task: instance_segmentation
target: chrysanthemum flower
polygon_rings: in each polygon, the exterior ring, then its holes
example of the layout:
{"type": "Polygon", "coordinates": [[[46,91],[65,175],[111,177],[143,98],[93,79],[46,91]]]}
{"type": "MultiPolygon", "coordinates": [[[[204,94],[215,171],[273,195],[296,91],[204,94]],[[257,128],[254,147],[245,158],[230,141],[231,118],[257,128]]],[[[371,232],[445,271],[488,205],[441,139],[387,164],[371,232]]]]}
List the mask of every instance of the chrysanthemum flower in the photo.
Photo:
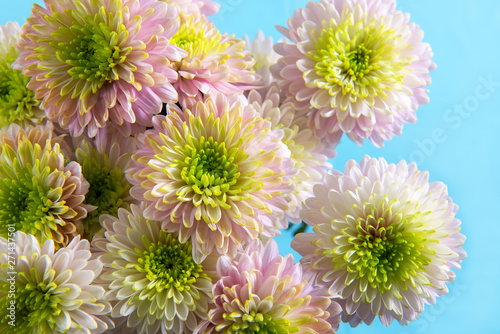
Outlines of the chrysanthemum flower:
{"type": "Polygon", "coordinates": [[[23,127],[17,124],[12,124],[6,128],[3,128],[0,132],[0,145],[9,145],[17,149],[18,144],[23,141],[28,141],[34,144],[38,144],[43,147],[46,145],[47,141],[49,141],[53,144],[57,143],[61,145],[64,141],[64,136],[59,136],[55,134],[53,123],[47,122],[46,124],[30,125],[23,127]]]}
{"type": "Polygon", "coordinates": [[[151,115],[161,112],[162,102],[176,102],[178,97],[171,84],[178,76],[170,65],[171,61],[179,61],[186,53],[168,42],[178,29],[177,11],[174,6],[155,0],[80,0],[44,0],[46,8],[35,4],[32,13],[23,29],[18,48],[21,53],[17,60],[18,68],[23,70],[23,74],[31,78],[28,87],[36,92],[36,98],[43,99],[41,105],[51,120],[57,120],[62,128],[69,129],[72,136],[80,136],[86,128],[89,136],[94,137],[99,130],[110,125],[116,126],[125,135],[151,125],[151,115]]]}
{"type": "Polygon", "coordinates": [[[270,121],[272,129],[281,129],[284,133],[282,140],[291,153],[291,157],[294,162],[294,166],[297,171],[296,175],[292,177],[295,186],[293,191],[283,195],[288,201],[289,209],[286,213],[286,220],[296,223],[300,223],[300,210],[302,206],[302,202],[306,199],[313,196],[313,186],[317,183],[321,182],[328,169],[333,168],[327,161],[335,156],[335,151],[328,148],[322,143],[320,139],[313,134],[312,130],[308,128],[304,117],[295,118],[295,112],[292,104],[286,103],[280,106],[280,90],[274,82],[268,89],[266,95],[262,96],[256,91],[250,91],[248,99],[258,113],[260,117],[270,121]]]}
{"type": "Polygon", "coordinates": [[[181,60],[175,63],[175,67],[179,74],[178,80],[174,85],[179,94],[179,103],[184,107],[190,107],[195,103],[202,100],[207,95],[238,93],[257,87],[259,77],[250,69],[255,62],[248,52],[244,51],[245,42],[225,33],[221,34],[204,15],[189,15],[181,13],[180,18],[180,27],[178,31],[172,38],[170,42],[186,51],[187,55],[181,60]]]}
{"type": "Polygon", "coordinates": [[[294,264],[293,256],[289,254],[284,258],[279,255],[278,247],[275,241],[271,239],[264,244],[257,240],[250,244],[236,261],[224,256],[217,262],[217,272],[219,279],[215,284],[213,290],[215,306],[209,313],[209,319],[200,324],[195,333],[224,333],[228,334],[253,333],[308,333],[312,334],[327,333],[334,333],[340,321],[339,315],[341,308],[331,297],[326,288],[315,287],[312,277],[303,273],[301,264],[294,264]]]}
{"type": "Polygon", "coordinates": [[[111,316],[116,319],[117,327],[123,333],[174,334],[191,333],[201,319],[207,319],[208,305],[212,303],[211,297],[212,279],[215,275],[215,263],[217,258],[207,258],[205,262],[198,264],[193,261],[190,241],[181,245],[175,236],[161,229],[161,222],[146,220],[143,216],[143,209],[133,204],[130,212],[122,208],[119,208],[117,217],[106,215],[101,216],[101,222],[105,230],[105,238],[95,238],[92,244],[104,266],[101,278],[109,287],[108,300],[114,304],[111,316]]]}
{"type": "MultiPolygon", "coordinates": [[[[275,80],[271,74],[270,67],[275,64],[280,56],[273,50],[274,43],[272,37],[265,37],[262,31],[260,29],[252,42],[247,35],[244,35],[245,46],[244,50],[250,52],[254,59],[255,63],[252,68],[256,73],[260,75],[264,88],[269,88],[270,84],[275,80]]],[[[286,41],[286,38],[282,38],[277,42],[282,42],[286,41]]]]}
{"type": "Polygon", "coordinates": [[[208,16],[211,16],[216,14],[220,8],[220,4],[211,0],[161,0],[161,1],[175,5],[178,9],[179,13],[185,13],[189,15],[194,14],[200,14],[208,16]]]}
{"type": "Polygon", "coordinates": [[[430,46],[422,41],[423,33],[416,24],[409,22],[409,15],[396,10],[395,0],[322,0],[309,2],[304,9],[298,9],[288,21],[288,28],[277,27],[292,42],[278,43],[275,49],[282,57],[272,69],[273,73],[279,80],[282,88],[293,97],[298,108],[307,115],[310,126],[315,129],[315,133],[330,143],[337,144],[344,132],[360,146],[366,137],[377,147],[382,147],[385,140],[391,140],[393,135],[400,135],[404,123],[415,122],[417,106],[429,103],[425,87],[431,83],[429,74],[435,67],[430,46]]]}
{"type": "Polygon", "coordinates": [[[332,171],[325,176],[324,184],[314,187],[315,198],[308,199],[301,213],[303,219],[313,227],[314,233],[298,234],[292,242],[292,247],[302,255],[302,262],[310,264],[310,268],[319,275],[316,283],[329,286],[331,294],[338,294],[343,310],[342,319],[354,326],[362,322],[371,324],[377,314],[384,325],[388,325],[395,319],[404,324],[416,319],[424,309],[424,303],[434,304],[437,297],[445,295],[448,291],[446,283],[454,280],[455,274],[451,269],[459,267],[466,254],[462,248],[465,238],[460,232],[460,221],[455,217],[458,207],[448,195],[446,186],[440,182],[428,183],[428,173],[419,171],[415,163],[407,164],[403,162],[388,165],[383,159],[377,160],[364,157],[360,164],[351,160],[346,165],[344,173],[332,171]]]}
{"type": "Polygon", "coordinates": [[[83,237],[92,240],[92,237],[101,230],[101,226],[99,222],[99,217],[103,214],[116,215],[118,209],[122,207],[128,209],[131,203],[138,203],[130,194],[131,185],[127,180],[125,176],[125,170],[127,170],[131,161],[131,153],[135,148],[132,137],[124,137],[112,129],[107,129],[107,133],[104,137],[98,136],[101,141],[95,142],[87,138],[77,138],[73,141],[77,141],[75,154],[76,160],[82,167],[82,173],[84,177],[89,184],[89,190],[85,197],[84,203],[96,207],[96,209],[88,213],[87,217],[82,219],[83,227],[83,237]]]}
{"type": "Polygon", "coordinates": [[[41,247],[38,241],[34,236],[18,232],[14,234],[15,242],[11,243],[6,239],[0,237],[0,322],[3,334],[24,333],[41,334],[52,333],[85,334],[103,333],[114,325],[105,315],[111,311],[110,303],[103,300],[105,290],[100,286],[93,284],[93,280],[100,274],[102,266],[98,260],[90,260],[91,255],[88,241],[76,238],[67,246],[56,251],[53,240],[46,240],[41,247]],[[11,314],[8,308],[13,301],[15,305],[15,327],[7,323],[13,319],[6,317],[11,314]],[[16,258],[16,265],[12,265],[12,258],[16,258]],[[18,273],[13,276],[12,272],[18,273]]]}
{"type": "Polygon", "coordinates": [[[241,245],[255,239],[261,234],[271,237],[275,235],[282,221],[284,211],[289,208],[283,195],[293,190],[292,176],[294,163],[290,158],[290,152],[282,142],[283,130],[272,130],[270,122],[258,117],[254,108],[240,95],[225,96],[221,94],[198,103],[190,110],[182,111],[172,105],[167,116],[156,116],[153,121],[154,129],[138,136],[138,148],[133,158],[137,163],[126,173],[133,185],[131,195],[150,204],[144,213],[146,218],[164,221],[163,228],[171,232],[178,232],[180,242],[184,243],[192,236],[194,256],[197,262],[212,252],[215,247],[220,254],[229,253],[233,256],[241,245]]]}
{"type": "Polygon", "coordinates": [[[82,203],[88,190],[88,183],[82,176],[80,164],[74,162],[66,163],[66,158],[61,152],[59,144],[51,141],[51,136],[44,126],[28,127],[25,131],[13,123],[7,130],[0,131],[0,236],[6,237],[9,224],[13,224],[16,230],[35,235],[41,243],[48,239],[53,239],[57,247],[66,244],[81,231],[81,221],[92,208],[82,203]]]}
{"type": "Polygon", "coordinates": [[[21,30],[17,22],[7,22],[5,26],[0,26],[0,128],[3,128],[9,124],[14,123],[25,126],[42,122],[45,118],[45,112],[38,107],[40,103],[35,97],[35,93],[26,87],[27,83],[29,82],[29,78],[25,77],[20,70],[13,69],[11,66],[16,59],[20,52],[14,47],[18,41],[21,30]]]}

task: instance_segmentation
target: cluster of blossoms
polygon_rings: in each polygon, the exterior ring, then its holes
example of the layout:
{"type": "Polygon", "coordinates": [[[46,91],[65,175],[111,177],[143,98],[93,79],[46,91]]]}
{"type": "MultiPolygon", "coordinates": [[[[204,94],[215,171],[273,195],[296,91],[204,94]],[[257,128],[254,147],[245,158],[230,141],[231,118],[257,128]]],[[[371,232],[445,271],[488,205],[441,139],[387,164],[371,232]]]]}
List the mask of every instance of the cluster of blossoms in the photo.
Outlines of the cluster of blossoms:
{"type": "Polygon", "coordinates": [[[395,319],[404,325],[417,319],[427,305],[446,293],[465,255],[457,210],[443,183],[433,181],[413,163],[388,164],[383,158],[348,162],[343,173],[331,169],[336,146],[344,133],[360,146],[366,138],[378,147],[402,132],[403,123],[415,122],[417,107],[428,102],[426,89],[434,66],[430,46],[422,42],[423,32],[409,20],[409,15],[398,11],[394,0],[313,0],[293,14],[286,27],[277,27],[284,37],[275,44],[260,32],[252,42],[219,32],[210,18],[221,6],[210,0],[45,0],[43,5],[34,5],[25,25],[9,22],[0,31],[0,333],[115,333],[146,334],[237,333],[335,333],[341,322],[371,324],[377,315],[385,326],[395,319]],[[311,233],[298,233],[291,244],[302,257],[281,256],[274,238],[291,224],[314,227],[311,233]]]}

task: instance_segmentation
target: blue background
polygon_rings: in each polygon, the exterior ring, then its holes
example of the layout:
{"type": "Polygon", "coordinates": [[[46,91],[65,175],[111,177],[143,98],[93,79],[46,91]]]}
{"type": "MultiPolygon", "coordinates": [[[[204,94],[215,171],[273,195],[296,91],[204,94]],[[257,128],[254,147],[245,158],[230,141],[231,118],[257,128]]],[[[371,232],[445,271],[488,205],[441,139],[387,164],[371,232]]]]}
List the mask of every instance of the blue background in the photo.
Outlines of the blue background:
{"type": "MultiPolygon", "coordinates": [[[[464,247],[468,254],[455,282],[449,284],[450,293],[438,300],[436,305],[427,307],[418,320],[403,328],[396,322],[386,329],[377,319],[371,327],[363,325],[352,329],[343,323],[337,333],[437,334],[444,333],[500,333],[498,322],[498,302],[500,295],[500,232],[500,211],[499,140],[497,135],[500,123],[500,111],[498,107],[500,92],[500,0],[463,1],[398,0],[398,9],[411,13],[411,21],[420,25],[425,32],[424,41],[431,44],[438,69],[432,73],[433,82],[430,88],[431,103],[420,108],[418,112],[419,123],[405,125],[403,135],[387,143],[383,149],[377,149],[367,142],[360,148],[345,138],[337,148],[338,155],[332,162],[335,169],[343,170],[344,163],[350,159],[360,160],[365,154],[375,157],[384,157],[387,161],[396,163],[402,159],[417,162],[420,170],[429,170],[431,181],[441,181],[447,184],[449,193],[460,207],[458,217],[462,222],[462,232],[468,238],[464,247]]],[[[246,34],[252,38],[259,29],[276,40],[281,37],[273,25],[286,25],[286,21],[296,8],[305,6],[306,0],[219,0],[223,8],[213,21],[222,32],[234,33],[238,38],[246,34]]],[[[1,0],[0,24],[15,20],[22,24],[30,13],[32,1],[26,0],[9,1],[1,0]]],[[[283,254],[290,252],[290,235],[286,233],[278,239],[283,254]]]]}

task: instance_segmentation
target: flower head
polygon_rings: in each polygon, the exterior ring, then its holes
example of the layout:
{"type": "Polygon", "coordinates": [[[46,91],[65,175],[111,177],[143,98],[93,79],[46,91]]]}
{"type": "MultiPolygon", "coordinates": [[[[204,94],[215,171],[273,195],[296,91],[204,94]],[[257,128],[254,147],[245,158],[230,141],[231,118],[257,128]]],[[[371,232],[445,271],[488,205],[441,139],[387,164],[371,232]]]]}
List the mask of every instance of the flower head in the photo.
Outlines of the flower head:
{"type": "Polygon", "coordinates": [[[88,241],[75,238],[67,246],[56,251],[53,240],[46,240],[41,247],[38,241],[34,236],[16,232],[13,236],[15,247],[6,239],[0,237],[0,323],[4,333],[29,333],[38,334],[53,333],[86,334],[103,333],[114,325],[105,315],[111,311],[110,303],[103,300],[105,290],[92,282],[101,273],[102,265],[96,260],[90,260],[91,255],[88,241]],[[15,307],[15,327],[6,323],[12,319],[6,316],[10,313],[8,308],[13,303],[15,307]],[[11,279],[12,271],[18,272],[15,278],[15,293],[12,292],[11,279]],[[14,256],[16,260],[15,271],[10,267],[14,256]]]}
{"type": "Polygon", "coordinates": [[[195,333],[224,333],[228,334],[253,333],[334,333],[340,321],[339,314],[341,310],[339,305],[331,299],[327,289],[314,286],[313,277],[303,273],[301,264],[295,264],[291,254],[284,258],[279,255],[278,247],[275,241],[271,239],[264,244],[257,240],[252,243],[234,260],[224,256],[217,262],[217,272],[219,279],[215,284],[213,290],[215,305],[209,312],[209,319],[200,324],[195,333]]]}
{"type": "Polygon", "coordinates": [[[454,280],[455,274],[451,269],[458,268],[466,255],[462,248],[465,238],[460,232],[460,221],[455,218],[458,208],[448,195],[446,186],[440,182],[428,183],[428,172],[419,172],[414,162],[408,165],[403,161],[396,165],[387,163],[382,159],[371,159],[367,156],[359,163],[351,160],[346,165],[344,173],[332,171],[325,176],[324,184],[316,186],[314,190],[315,198],[308,199],[300,215],[313,228],[314,233],[297,234],[291,246],[302,255],[302,262],[310,264],[311,270],[318,274],[317,284],[329,286],[331,294],[340,294],[339,301],[343,307],[342,319],[354,326],[363,321],[370,324],[378,314],[383,324],[388,325],[395,319],[404,324],[416,319],[424,309],[424,303],[434,304],[436,298],[449,292],[446,283],[454,280]]]}
{"type": "Polygon", "coordinates": [[[107,130],[108,134],[105,137],[97,136],[100,141],[95,142],[85,137],[73,139],[77,142],[75,152],[76,160],[82,167],[82,173],[84,177],[89,184],[89,190],[85,197],[84,203],[96,207],[96,209],[88,213],[87,217],[82,219],[83,229],[82,237],[92,240],[92,237],[101,230],[101,226],[99,222],[99,217],[103,214],[116,215],[118,209],[122,207],[128,209],[131,204],[137,202],[130,194],[131,185],[125,177],[125,170],[127,170],[131,161],[131,154],[134,150],[134,145],[131,137],[123,137],[111,128],[107,130]]]}
{"type": "MultiPolygon", "coordinates": [[[[264,88],[268,88],[275,79],[273,77],[270,71],[270,67],[276,63],[279,57],[279,56],[273,49],[274,43],[272,37],[264,37],[263,31],[259,30],[252,42],[247,35],[244,35],[245,45],[245,50],[250,52],[255,60],[255,63],[252,68],[261,76],[264,88]]],[[[286,38],[282,38],[277,42],[285,42],[286,38]]]]}
{"type": "Polygon", "coordinates": [[[175,67],[179,74],[178,81],[173,85],[179,93],[179,103],[184,107],[190,107],[195,103],[202,100],[205,95],[241,93],[257,86],[259,78],[251,69],[254,61],[248,52],[244,51],[245,42],[225,34],[221,34],[204,15],[189,15],[180,13],[180,27],[178,31],[172,38],[170,42],[187,52],[187,56],[175,63],[175,67]]]}
{"type": "Polygon", "coordinates": [[[289,103],[280,104],[280,91],[276,83],[273,83],[269,86],[266,94],[262,95],[255,91],[250,91],[248,98],[249,101],[258,113],[260,117],[270,121],[272,129],[279,129],[283,131],[284,135],[282,139],[288,150],[290,150],[296,173],[292,178],[294,185],[294,191],[282,195],[288,200],[289,209],[286,212],[286,219],[294,223],[300,223],[300,211],[303,201],[308,198],[313,197],[313,186],[317,183],[321,182],[327,170],[332,167],[327,160],[335,157],[335,151],[328,148],[322,143],[320,139],[313,134],[312,130],[308,128],[304,117],[296,117],[293,104],[289,103]]]}
{"type": "Polygon", "coordinates": [[[215,259],[210,257],[198,265],[193,259],[190,241],[181,245],[175,236],[161,229],[161,222],[146,220],[143,216],[143,208],[131,204],[131,211],[120,208],[116,217],[108,215],[101,216],[101,222],[105,230],[105,237],[96,237],[92,243],[104,267],[101,279],[109,288],[108,298],[114,305],[111,313],[122,333],[164,333],[174,334],[191,333],[200,319],[205,319],[211,299],[212,278],[215,274],[215,259]]]}
{"type": "Polygon", "coordinates": [[[18,41],[21,30],[17,22],[7,22],[5,26],[0,26],[0,129],[10,124],[14,123],[25,126],[42,122],[45,118],[45,112],[38,107],[40,103],[35,97],[35,93],[26,87],[27,83],[29,82],[29,78],[25,77],[20,70],[13,69],[11,65],[16,59],[20,52],[14,47],[18,41]]]}
{"type": "Polygon", "coordinates": [[[216,15],[221,5],[216,2],[211,0],[160,0],[174,5],[175,5],[180,13],[185,13],[189,15],[194,14],[200,14],[209,16],[216,15]]]}
{"type": "Polygon", "coordinates": [[[349,1],[322,0],[309,2],[304,9],[298,9],[288,22],[288,28],[278,28],[292,42],[278,43],[275,49],[282,57],[272,69],[274,74],[279,80],[282,88],[294,99],[298,109],[307,115],[310,126],[315,129],[315,133],[330,143],[337,144],[344,133],[361,146],[363,139],[369,139],[379,148],[394,135],[400,135],[404,123],[415,122],[417,106],[428,103],[427,91],[423,88],[431,83],[429,74],[435,67],[430,46],[422,41],[423,33],[417,25],[409,22],[409,15],[396,10],[395,0],[369,0],[349,1]]]}
{"type": "Polygon", "coordinates": [[[144,213],[146,218],[163,221],[163,229],[179,233],[179,239],[183,244],[192,236],[193,248],[197,262],[215,249],[221,254],[235,254],[239,247],[262,234],[273,237],[282,223],[283,213],[288,207],[284,195],[292,190],[293,162],[290,158],[290,152],[282,143],[283,132],[279,129],[271,130],[269,122],[259,117],[252,106],[240,95],[225,96],[221,94],[197,103],[192,110],[187,109],[183,111],[171,106],[166,117],[156,116],[153,122],[155,128],[138,137],[138,149],[132,157],[136,162],[127,173],[130,180],[134,185],[131,190],[132,196],[149,204],[144,213]]]}
{"type": "Polygon", "coordinates": [[[171,84],[178,76],[170,66],[170,61],[178,61],[186,53],[167,42],[178,29],[177,11],[174,6],[155,0],[122,0],[112,1],[100,0],[62,1],[44,0],[46,8],[35,4],[28,22],[24,27],[18,47],[20,54],[17,60],[17,67],[23,70],[23,74],[31,78],[28,87],[36,92],[36,97],[42,99],[42,106],[51,120],[57,120],[61,127],[69,130],[72,136],[80,136],[86,128],[88,136],[94,137],[97,132],[110,125],[115,126],[126,135],[151,125],[151,115],[161,112],[162,102],[176,102],[178,97],[171,84]]]}
{"type": "Polygon", "coordinates": [[[81,232],[81,221],[92,208],[82,203],[88,190],[88,184],[82,175],[80,165],[75,162],[66,163],[66,157],[61,153],[60,144],[51,142],[51,136],[47,128],[39,125],[34,128],[29,126],[25,131],[13,123],[7,130],[0,130],[0,236],[6,237],[9,225],[14,225],[16,230],[35,235],[41,244],[48,239],[53,239],[57,247],[65,245],[75,236],[81,232]]]}

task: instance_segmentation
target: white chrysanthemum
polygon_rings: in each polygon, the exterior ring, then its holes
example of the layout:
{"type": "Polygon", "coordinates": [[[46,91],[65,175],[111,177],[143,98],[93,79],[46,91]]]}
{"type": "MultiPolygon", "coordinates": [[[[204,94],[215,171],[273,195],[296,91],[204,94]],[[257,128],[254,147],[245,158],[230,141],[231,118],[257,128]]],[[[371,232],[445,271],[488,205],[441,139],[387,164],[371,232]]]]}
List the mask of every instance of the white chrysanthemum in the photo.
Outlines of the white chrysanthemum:
{"type": "Polygon", "coordinates": [[[103,300],[105,290],[100,286],[93,284],[94,279],[101,273],[102,266],[98,260],[90,260],[91,255],[88,241],[76,238],[65,247],[55,251],[53,240],[46,240],[41,248],[35,236],[18,232],[13,235],[14,240],[0,238],[0,325],[3,334],[18,333],[43,334],[57,333],[76,334],[104,333],[108,329],[113,327],[112,322],[105,316],[111,309],[109,302],[103,300]],[[13,300],[15,305],[15,327],[6,323],[12,319],[6,316],[11,312],[6,308],[11,305],[13,300]],[[12,277],[15,279],[15,293],[12,292],[12,277]],[[13,257],[18,262],[13,266],[13,257]],[[13,277],[12,272],[18,272],[13,277]]]}
{"type": "Polygon", "coordinates": [[[403,161],[397,164],[387,164],[385,160],[370,159],[367,155],[359,164],[352,160],[347,163],[344,172],[332,171],[325,176],[324,184],[314,187],[315,198],[308,199],[301,213],[303,219],[314,228],[314,233],[297,234],[291,246],[302,255],[302,263],[309,263],[312,270],[318,274],[317,284],[329,285],[331,294],[338,293],[343,310],[342,320],[355,326],[361,322],[371,324],[377,314],[384,325],[388,325],[395,319],[404,324],[416,319],[424,309],[424,304],[434,304],[437,297],[445,295],[448,291],[446,284],[456,278],[452,269],[458,269],[466,254],[462,248],[465,238],[460,232],[460,220],[455,218],[458,207],[448,195],[446,186],[440,182],[428,182],[428,173],[419,171],[415,163],[407,164],[403,161]]]}
{"type": "Polygon", "coordinates": [[[146,220],[143,216],[143,209],[133,204],[130,212],[122,208],[118,210],[117,217],[106,215],[101,216],[101,223],[105,230],[105,237],[95,237],[92,244],[95,249],[95,254],[105,267],[100,278],[109,286],[108,300],[113,303],[112,317],[116,319],[117,327],[122,333],[173,334],[190,333],[201,319],[207,319],[208,305],[212,303],[211,294],[212,284],[211,277],[215,277],[215,263],[217,259],[209,256],[202,264],[195,263],[192,257],[191,241],[181,245],[176,236],[161,229],[161,222],[146,220]]]}
{"type": "MultiPolygon", "coordinates": [[[[244,50],[249,51],[253,57],[255,61],[253,68],[262,78],[264,89],[268,88],[275,79],[274,79],[270,70],[270,67],[275,64],[280,56],[274,51],[273,47],[274,45],[273,38],[269,36],[265,37],[263,32],[260,29],[252,42],[247,35],[244,35],[245,45],[244,50]]],[[[286,41],[285,37],[277,41],[282,43],[286,41]]]]}
{"type": "Polygon", "coordinates": [[[267,93],[263,96],[256,91],[251,91],[248,98],[249,101],[261,117],[271,122],[271,129],[281,129],[284,133],[282,141],[291,152],[291,157],[294,162],[294,168],[298,171],[292,178],[294,185],[294,191],[282,195],[288,200],[289,209],[286,212],[286,219],[294,223],[300,223],[299,213],[304,200],[313,196],[313,186],[317,183],[321,182],[328,169],[333,168],[327,160],[334,157],[336,153],[334,150],[327,148],[306,124],[305,117],[296,117],[292,103],[287,103],[280,105],[280,90],[275,82],[268,89],[267,93]]]}
{"type": "Polygon", "coordinates": [[[409,14],[396,10],[396,0],[322,0],[309,2],[304,9],[298,9],[288,21],[288,28],[276,27],[291,41],[275,45],[275,50],[282,56],[272,70],[282,88],[308,118],[309,123],[317,135],[336,145],[344,133],[360,146],[364,139],[369,139],[376,147],[381,147],[395,135],[400,135],[404,124],[416,122],[416,109],[429,101],[426,88],[431,82],[429,72],[435,69],[429,44],[422,42],[423,34],[418,25],[409,22],[409,14]]]}

